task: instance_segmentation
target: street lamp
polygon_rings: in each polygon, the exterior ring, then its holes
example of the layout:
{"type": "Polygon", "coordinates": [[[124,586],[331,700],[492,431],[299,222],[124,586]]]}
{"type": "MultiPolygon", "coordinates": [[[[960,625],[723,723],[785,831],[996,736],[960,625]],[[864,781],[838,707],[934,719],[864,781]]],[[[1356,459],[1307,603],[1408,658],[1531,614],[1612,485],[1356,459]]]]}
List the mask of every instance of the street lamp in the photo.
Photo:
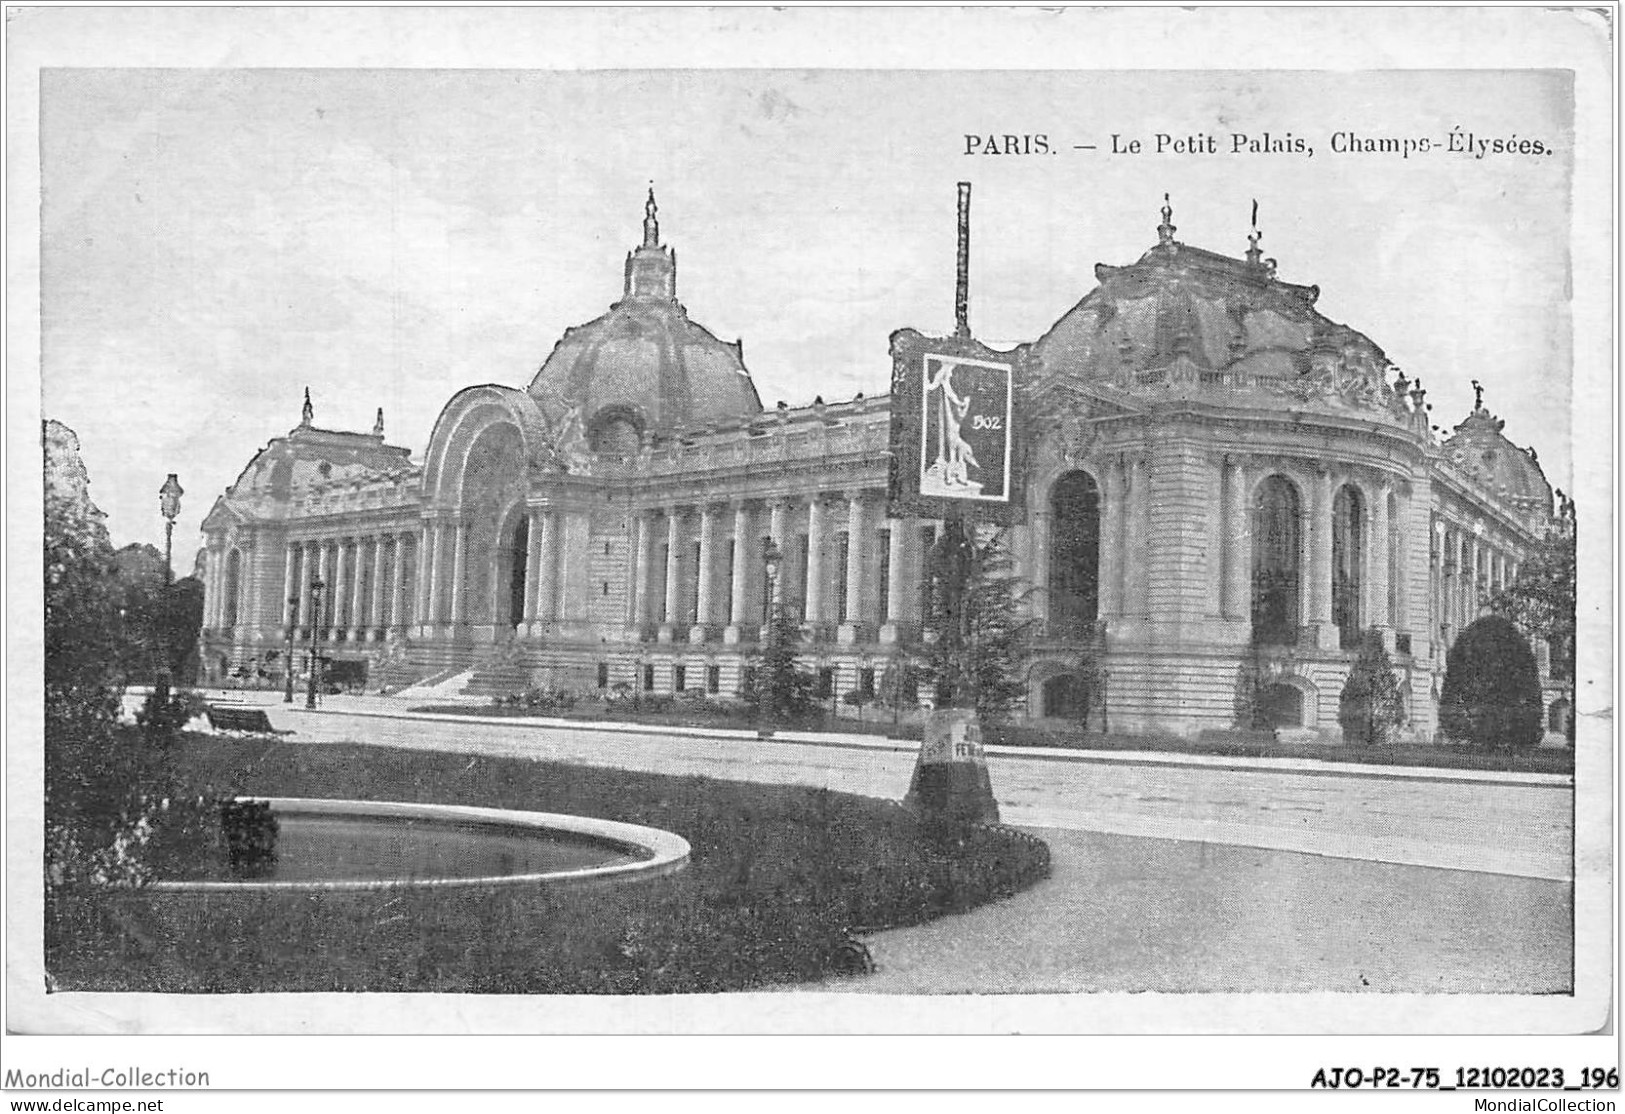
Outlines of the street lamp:
{"type": "Polygon", "coordinates": [[[285,673],[285,688],[284,703],[291,704],[293,699],[294,642],[299,616],[299,597],[295,595],[289,598],[289,620],[286,639],[287,648],[284,665],[285,673]]]}
{"type": "Polygon", "coordinates": [[[159,493],[161,512],[165,520],[164,588],[161,612],[160,665],[155,685],[157,705],[163,706],[168,704],[170,687],[170,654],[169,639],[171,623],[172,539],[175,520],[180,512],[180,497],[184,494],[176,473],[169,473],[159,493]]]}
{"type": "MultiPolygon", "coordinates": [[[[765,695],[767,701],[770,724],[777,723],[776,694],[773,689],[780,630],[777,593],[777,578],[782,556],[776,541],[769,536],[764,546],[762,556],[765,574],[764,613],[765,641],[764,668],[760,670],[754,685],[754,711],[759,716],[765,695]]],[[[771,729],[759,727],[759,732],[765,732],[771,729]]]]}
{"type": "Polygon", "coordinates": [[[311,603],[310,626],[309,675],[307,689],[306,708],[312,710],[316,709],[317,676],[318,670],[317,640],[322,612],[321,603],[321,594],[327,585],[318,577],[313,579],[310,584],[311,603]]]}
{"type": "Polygon", "coordinates": [[[764,623],[771,623],[773,616],[773,608],[776,601],[776,589],[777,575],[782,557],[781,553],[774,539],[769,538],[765,544],[762,557],[766,576],[766,592],[764,598],[764,623]]]}

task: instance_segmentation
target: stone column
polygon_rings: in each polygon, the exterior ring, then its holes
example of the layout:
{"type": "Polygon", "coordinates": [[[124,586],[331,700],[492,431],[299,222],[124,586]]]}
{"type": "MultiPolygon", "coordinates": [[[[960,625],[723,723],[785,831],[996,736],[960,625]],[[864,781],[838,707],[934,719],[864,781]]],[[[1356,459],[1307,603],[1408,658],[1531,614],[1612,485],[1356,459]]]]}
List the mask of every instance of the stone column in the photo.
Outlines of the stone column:
{"type": "Polygon", "coordinates": [[[879,634],[880,642],[889,643],[907,639],[912,634],[910,617],[913,613],[915,586],[907,567],[911,558],[910,535],[917,535],[918,525],[913,519],[892,519],[889,523],[889,552],[887,613],[879,634]]]}
{"type": "Polygon", "coordinates": [[[539,529],[538,561],[536,569],[534,599],[531,604],[536,623],[545,624],[556,622],[560,616],[558,574],[561,545],[561,513],[556,508],[538,511],[537,517],[539,529]]]}
{"type": "Polygon", "coordinates": [[[659,637],[661,641],[672,641],[674,628],[681,623],[681,552],[682,546],[681,511],[670,507],[667,511],[667,547],[665,577],[665,598],[659,637]]]}
{"type": "Polygon", "coordinates": [[[526,576],[524,597],[523,618],[528,633],[533,633],[530,629],[538,617],[539,584],[542,567],[541,554],[544,512],[536,508],[530,508],[527,514],[527,533],[526,576]]]}
{"type": "Polygon", "coordinates": [[[1482,610],[1483,586],[1485,575],[1485,550],[1481,539],[1475,535],[1471,543],[1472,553],[1472,574],[1467,622],[1469,624],[1478,618],[1482,610]]]}
{"type": "MultiPolygon", "coordinates": [[[[653,541],[653,514],[643,510],[634,517],[635,538],[634,543],[635,562],[634,581],[629,621],[630,625],[641,630],[650,620],[651,603],[650,595],[651,552],[653,541]]],[[[636,681],[641,687],[641,676],[636,681]]]]}
{"type": "Polygon", "coordinates": [[[391,557],[390,576],[391,587],[385,626],[386,630],[403,626],[405,618],[401,612],[404,601],[405,569],[405,534],[397,533],[392,536],[390,548],[391,557]]]}
{"type": "Polygon", "coordinates": [[[1392,649],[1393,619],[1389,592],[1392,545],[1388,500],[1390,490],[1385,486],[1378,488],[1373,499],[1373,512],[1371,518],[1372,542],[1368,549],[1368,605],[1366,611],[1366,626],[1379,628],[1386,647],[1392,649]]]}
{"type": "Polygon", "coordinates": [[[385,551],[383,536],[376,536],[372,539],[373,551],[373,572],[370,604],[366,618],[369,630],[368,639],[377,642],[383,637],[383,605],[384,601],[383,588],[386,578],[385,551]]]}
{"type": "Polygon", "coordinates": [[[1027,528],[1028,543],[1027,550],[1029,565],[1026,572],[1028,582],[1037,589],[1030,594],[1031,615],[1039,630],[1043,630],[1051,615],[1051,562],[1050,557],[1052,526],[1050,503],[1046,500],[1029,517],[1027,528]]]}
{"type": "Polygon", "coordinates": [[[1124,487],[1120,461],[1114,457],[1106,461],[1103,471],[1102,497],[1100,518],[1099,611],[1101,618],[1108,619],[1122,613],[1122,547],[1124,543],[1124,487]]]}
{"type": "Polygon", "coordinates": [[[695,621],[689,635],[691,642],[704,642],[718,622],[717,605],[722,590],[718,582],[718,526],[722,508],[710,503],[701,507],[699,531],[699,551],[697,572],[695,621]]]}
{"type": "Polygon", "coordinates": [[[466,576],[467,544],[469,529],[468,523],[458,520],[453,527],[454,540],[453,547],[452,574],[450,588],[450,621],[453,626],[459,626],[465,621],[466,605],[465,580],[466,576]]]}
{"type": "Polygon", "coordinates": [[[786,599],[786,583],[789,555],[790,505],[785,499],[775,499],[770,506],[769,536],[781,555],[779,566],[771,588],[774,599],[767,601],[769,607],[786,599]]]}
{"type": "Polygon", "coordinates": [[[828,508],[821,496],[815,495],[808,503],[808,547],[806,577],[806,604],[805,621],[817,630],[826,622],[825,605],[828,572],[826,535],[828,508]]]}
{"type": "Polygon", "coordinates": [[[1147,468],[1144,459],[1134,458],[1128,464],[1125,513],[1127,518],[1123,557],[1123,593],[1122,610],[1125,615],[1142,616],[1146,614],[1149,564],[1148,555],[1150,498],[1147,468]]]}
{"type": "Polygon", "coordinates": [[[421,528],[420,536],[422,541],[418,556],[414,617],[417,625],[426,630],[438,621],[436,607],[435,580],[438,573],[438,559],[440,536],[439,523],[427,520],[421,528]]]}
{"type": "Polygon", "coordinates": [[[839,632],[839,640],[846,645],[862,641],[874,627],[870,595],[867,554],[869,550],[869,507],[863,491],[854,491],[847,495],[847,577],[845,603],[846,619],[839,632]]]}
{"type": "Polygon", "coordinates": [[[311,597],[310,584],[314,577],[315,548],[311,542],[300,543],[299,578],[295,590],[299,598],[297,611],[300,628],[312,626],[311,597]]]}
{"type": "Polygon", "coordinates": [[[344,632],[348,582],[346,554],[348,539],[338,539],[331,544],[332,550],[328,597],[330,602],[328,639],[339,642],[344,632]]]}
{"type": "Polygon", "coordinates": [[[733,544],[733,564],[730,588],[731,596],[731,610],[730,621],[724,633],[724,642],[731,645],[749,639],[758,626],[762,613],[760,608],[754,606],[752,587],[755,579],[755,568],[760,559],[754,534],[754,515],[750,504],[741,500],[734,507],[733,544]]]}
{"type": "Polygon", "coordinates": [[[1313,490],[1314,494],[1310,535],[1310,603],[1309,622],[1315,627],[1317,646],[1322,649],[1336,649],[1340,643],[1339,633],[1332,621],[1332,509],[1333,501],[1332,478],[1329,470],[1321,470],[1315,474],[1313,490]]]}
{"type": "Polygon", "coordinates": [[[1228,456],[1224,465],[1225,488],[1224,589],[1224,616],[1237,620],[1251,620],[1251,568],[1252,554],[1251,519],[1246,475],[1240,457],[1228,456]]]}
{"type": "Polygon", "coordinates": [[[364,573],[367,542],[365,538],[357,537],[355,545],[355,558],[351,604],[350,624],[352,641],[361,641],[366,637],[365,590],[365,578],[364,573]]]}
{"type": "Polygon", "coordinates": [[[311,616],[312,626],[318,629],[318,639],[325,639],[327,635],[326,627],[332,599],[331,566],[330,556],[332,543],[320,541],[317,545],[317,564],[316,579],[322,582],[324,586],[318,601],[312,596],[315,609],[311,616]]]}
{"type": "Polygon", "coordinates": [[[282,626],[286,628],[294,625],[294,607],[293,600],[296,587],[295,569],[298,546],[292,542],[288,542],[285,546],[284,588],[281,602],[282,610],[282,626]]]}

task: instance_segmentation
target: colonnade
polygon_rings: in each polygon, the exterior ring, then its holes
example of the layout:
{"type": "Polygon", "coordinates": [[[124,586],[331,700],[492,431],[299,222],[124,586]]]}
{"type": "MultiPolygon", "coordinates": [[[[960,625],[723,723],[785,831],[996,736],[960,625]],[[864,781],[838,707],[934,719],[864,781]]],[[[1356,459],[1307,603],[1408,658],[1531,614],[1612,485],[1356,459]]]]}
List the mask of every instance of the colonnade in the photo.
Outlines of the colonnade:
{"type": "Polygon", "coordinates": [[[406,626],[412,617],[407,589],[415,573],[416,535],[397,532],[295,541],[286,545],[280,625],[297,627],[305,637],[314,624],[320,637],[330,641],[381,641],[390,630],[406,626]],[[317,614],[318,596],[314,586],[318,580],[322,585],[317,614]]]}
{"type": "Polygon", "coordinates": [[[661,641],[708,641],[720,635],[726,642],[753,640],[770,615],[766,544],[771,540],[780,555],[771,590],[789,613],[805,623],[815,637],[850,642],[908,637],[920,624],[927,522],[885,517],[883,491],[864,490],[666,506],[637,513],[633,523],[631,592],[628,599],[627,624],[640,632],[652,630],[661,641]]]}
{"type": "Polygon", "coordinates": [[[1480,616],[1489,598],[1512,584],[1517,578],[1518,564],[1516,555],[1472,527],[1436,516],[1433,521],[1433,543],[1431,550],[1432,611],[1441,649],[1446,651],[1462,630],[1480,616]]]}

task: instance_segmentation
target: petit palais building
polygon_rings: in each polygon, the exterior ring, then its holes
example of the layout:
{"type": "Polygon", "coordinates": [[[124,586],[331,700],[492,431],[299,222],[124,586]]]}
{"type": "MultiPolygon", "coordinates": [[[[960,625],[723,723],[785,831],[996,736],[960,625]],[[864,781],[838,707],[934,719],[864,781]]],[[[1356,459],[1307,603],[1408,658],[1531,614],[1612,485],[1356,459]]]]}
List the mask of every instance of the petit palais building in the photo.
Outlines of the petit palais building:
{"type": "MultiPolygon", "coordinates": [[[[384,439],[382,411],[371,433],[319,428],[307,393],[302,422],[261,449],[207,515],[202,657],[209,680],[280,671],[291,627],[298,664],[311,644],[371,690],[453,682],[469,693],[499,695],[537,687],[736,696],[768,615],[767,541],[781,553],[776,587],[805,632],[799,656],[833,704],[854,687],[872,692],[893,656],[919,645],[929,589],[923,562],[940,522],[887,517],[888,395],[764,410],[741,351],[689,318],[678,297],[676,255],[662,240],[651,192],[640,244],[626,256],[621,297],[598,319],[566,330],[528,385],[470,385],[446,402],[421,457],[384,439]]],[[[1363,631],[1380,630],[1401,681],[1409,732],[1432,737],[1447,647],[1555,524],[1553,494],[1532,452],[1512,444],[1482,402],[1442,439],[1431,431],[1424,393],[1367,336],[1316,312],[1317,287],[1283,282],[1256,242],[1238,259],[1178,242],[1166,207],[1156,240],[1136,262],[1096,266],[1097,285],[1044,334],[1013,352],[1023,404],[1026,521],[1008,534],[1038,633],[1026,715],[1076,716],[1086,667],[1104,675],[1103,714],[1114,731],[1196,732],[1235,723],[1239,679],[1250,669],[1277,724],[1336,736],[1339,696],[1363,631]]]]}

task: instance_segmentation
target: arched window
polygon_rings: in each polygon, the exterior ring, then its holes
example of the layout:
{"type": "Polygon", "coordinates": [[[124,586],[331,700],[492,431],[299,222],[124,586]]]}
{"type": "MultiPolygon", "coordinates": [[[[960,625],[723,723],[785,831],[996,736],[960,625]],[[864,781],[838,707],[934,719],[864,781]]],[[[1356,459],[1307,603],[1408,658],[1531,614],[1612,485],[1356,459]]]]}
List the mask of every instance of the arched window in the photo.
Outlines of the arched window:
{"type": "Polygon", "coordinates": [[[1343,649],[1353,649],[1359,646],[1361,634],[1361,620],[1360,607],[1365,553],[1364,536],[1364,510],[1362,497],[1354,487],[1346,485],[1338,490],[1333,503],[1332,565],[1332,618],[1340,633],[1340,644],[1343,649]]]}
{"type": "Polygon", "coordinates": [[[241,552],[233,548],[227,558],[223,588],[224,594],[224,628],[229,629],[236,627],[238,619],[241,573],[241,552]]]}
{"type": "Polygon", "coordinates": [[[1293,645],[1298,641],[1301,546],[1301,520],[1299,495],[1291,482],[1278,474],[1264,479],[1257,489],[1253,514],[1253,578],[1252,611],[1253,641],[1259,645],[1293,645]]]}
{"type": "Polygon", "coordinates": [[[1100,502],[1098,487],[1091,476],[1081,471],[1072,471],[1060,478],[1052,488],[1048,596],[1051,633],[1084,636],[1098,615],[1099,585],[1100,502]]]}
{"type": "Polygon", "coordinates": [[[589,447],[593,452],[619,457],[635,456],[639,452],[642,436],[642,428],[635,414],[629,409],[619,406],[606,408],[594,416],[587,434],[589,447]]]}

